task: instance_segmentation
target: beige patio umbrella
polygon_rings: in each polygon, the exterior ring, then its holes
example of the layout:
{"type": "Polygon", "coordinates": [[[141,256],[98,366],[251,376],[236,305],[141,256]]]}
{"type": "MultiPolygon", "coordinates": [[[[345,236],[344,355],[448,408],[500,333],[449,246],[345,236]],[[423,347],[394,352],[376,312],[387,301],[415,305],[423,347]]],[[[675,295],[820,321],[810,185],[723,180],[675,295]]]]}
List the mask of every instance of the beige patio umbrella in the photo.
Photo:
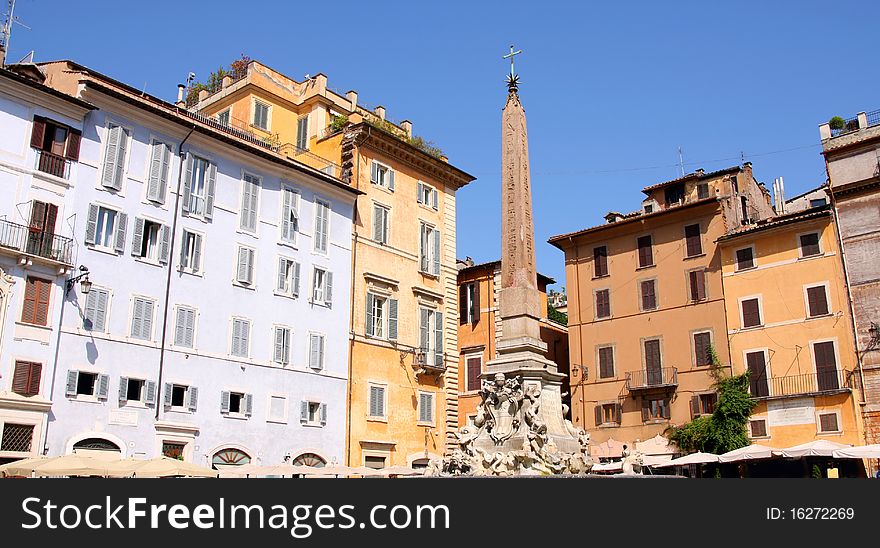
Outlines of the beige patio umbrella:
{"type": "Polygon", "coordinates": [[[809,442],[780,450],[779,454],[784,457],[794,458],[815,456],[826,457],[831,457],[835,451],[851,447],[851,445],[838,443],[828,440],[815,440],[809,442]]]}
{"type": "Polygon", "coordinates": [[[350,474],[352,470],[350,466],[328,464],[322,467],[303,466],[300,473],[305,476],[329,476],[331,477],[346,476],[350,474]]]}
{"type": "Polygon", "coordinates": [[[108,473],[117,477],[125,477],[148,478],[181,476],[192,477],[217,477],[218,471],[195,464],[164,456],[147,460],[129,459],[108,465],[108,473]]]}
{"type": "Polygon", "coordinates": [[[31,476],[35,466],[46,462],[50,458],[42,455],[35,457],[22,459],[5,464],[0,467],[0,477],[19,476],[31,476]]]}
{"type": "Polygon", "coordinates": [[[110,463],[91,457],[71,454],[48,459],[44,462],[33,465],[33,475],[37,477],[60,476],[105,476],[107,473],[107,468],[110,463]]]}
{"type": "Polygon", "coordinates": [[[425,471],[424,469],[414,469],[407,466],[398,466],[385,467],[379,471],[386,476],[419,476],[424,475],[425,471]]]}
{"type": "Polygon", "coordinates": [[[372,468],[365,466],[359,466],[351,469],[350,474],[365,477],[380,477],[385,475],[382,469],[378,469],[372,468]]]}
{"type": "Polygon", "coordinates": [[[773,457],[779,450],[766,446],[758,444],[754,444],[719,455],[719,462],[733,462],[751,460],[767,459],[773,457]]]}
{"type": "Polygon", "coordinates": [[[858,446],[847,448],[839,449],[833,452],[832,457],[838,459],[846,458],[855,459],[876,459],[880,458],[880,444],[869,444],[871,445],[858,446]]]}
{"type": "Polygon", "coordinates": [[[688,465],[695,464],[714,463],[719,461],[719,456],[711,453],[695,452],[678,458],[652,465],[654,467],[686,466],[688,465]]]}

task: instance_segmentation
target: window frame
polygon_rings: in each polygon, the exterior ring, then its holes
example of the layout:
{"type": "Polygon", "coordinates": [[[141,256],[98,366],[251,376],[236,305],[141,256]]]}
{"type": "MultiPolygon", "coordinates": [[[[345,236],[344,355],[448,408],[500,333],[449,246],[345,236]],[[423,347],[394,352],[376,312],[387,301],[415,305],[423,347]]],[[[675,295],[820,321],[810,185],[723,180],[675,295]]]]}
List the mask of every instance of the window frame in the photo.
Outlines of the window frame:
{"type": "Polygon", "coordinates": [[[750,396],[754,398],[759,397],[773,397],[772,380],[773,379],[770,358],[770,352],[768,347],[759,347],[755,348],[750,348],[742,351],[742,357],[743,371],[749,371],[748,355],[760,353],[763,355],[763,359],[765,371],[767,394],[766,396],[754,395],[751,394],[751,384],[749,387],[750,396]]]}
{"type": "Polygon", "coordinates": [[[252,98],[252,105],[251,126],[265,132],[270,132],[272,117],[272,105],[256,97],[252,98]],[[258,105],[265,107],[265,120],[266,124],[265,127],[257,124],[257,109],[258,105]]]}
{"type": "Polygon", "coordinates": [[[313,238],[312,252],[321,255],[329,255],[331,243],[330,232],[331,227],[332,209],[330,200],[315,195],[313,201],[314,207],[313,238]],[[320,218],[318,214],[324,207],[327,213],[326,224],[326,232],[325,236],[324,249],[318,248],[318,225],[320,218]]]}
{"type": "Polygon", "coordinates": [[[683,248],[684,254],[684,259],[691,259],[705,256],[705,252],[703,242],[703,236],[702,225],[700,222],[696,222],[684,225],[682,229],[684,242],[683,248]],[[697,226],[698,235],[699,252],[695,254],[691,255],[688,248],[688,236],[687,232],[688,228],[692,227],[697,226]]]}
{"type": "Polygon", "coordinates": [[[816,410],[815,414],[817,435],[830,435],[830,436],[843,434],[843,429],[841,421],[842,414],[839,408],[827,409],[816,410]],[[822,430],[821,417],[827,415],[835,415],[837,430],[822,430]]]}
{"type": "Polygon", "coordinates": [[[367,381],[366,421],[388,422],[388,383],[373,381],[367,381]],[[382,415],[371,415],[372,390],[375,387],[382,390],[382,415]]]}
{"type": "Polygon", "coordinates": [[[685,271],[686,276],[687,296],[687,300],[688,304],[695,304],[707,302],[710,298],[707,271],[707,267],[702,267],[691,269],[685,271]],[[694,288],[692,276],[695,273],[701,277],[703,293],[702,298],[694,298],[694,288]]]}
{"type": "MultiPolygon", "coordinates": [[[[658,288],[659,282],[658,278],[654,277],[649,278],[638,279],[638,303],[640,312],[650,312],[658,310],[660,307],[660,301],[658,288]],[[643,284],[648,282],[651,282],[653,286],[653,290],[654,306],[651,308],[646,308],[644,305],[645,296],[643,290],[643,284]]],[[[609,310],[610,308],[610,294],[609,296],[609,310]]]]}
{"type": "Polygon", "coordinates": [[[733,249],[733,254],[734,272],[742,272],[756,269],[758,266],[755,244],[751,244],[733,249]],[[740,266],[738,253],[741,251],[748,249],[751,251],[751,266],[741,268],[740,266]]]}
{"type": "Polygon", "coordinates": [[[805,319],[809,320],[812,319],[825,318],[834,315],[831,304],[830,293],[830,281],[825,281],[812,283],[803,285],[803,293],[805,309],[805,319]],[[812,314],[810,303],[809,294],[809,289],[821,288],[823,288],[825,301],[826,312],[821,314],[812,314]]]}
{"type": "Polygon", "coordinates": [[[696,336],[702,334],[709,334],[709,343],[710,347],[714,347],[715,342],[714,335],[714,330],[710,328],[705,328],[701,329],[697,329],[690,332],[690,340],[691,352],[692,366],[701,369],[713,366],[710,359],[710,363],[704,364],[699,364],[697,361],[697,355],[696,336]]]}
{"type": "Polygon", "coordinates": [[[197,341],[198,329],[199,309],[194,306],[183,304],[176,304],[174,307],[174,334],[171,340],[171,346],[176,348],[185,349],[196,350],[197,346],[196,341],[197,341]],[[193,330],[192,339],[193,344],[191,347],[183,346],[177,344],[177,336],[176,338],[178,324],[179,312],[182,309],[192,310],[193,314],[193,325],[192,332],[193,330]]]}
{"type": "Polygon", "coordinates": [[[751,418],[749,418],[748,425],[748,437],[751,439],[768,439],[771,437],[769,427],[769,422],[766,416],[751,418]],[[752,428],[752,422],[762,422],[764,425],[764,435],[755,435],[752,428]]]}
{"type": "Polygon", "coordinates": [[[23,281],[25,286],[21,294],[20,304],[17,323],[24,325],[46,328],[51,328],[52,319],[55,294],[59,289],[53,281],[53,280],[43,277],[41,273],[32,273],[29,271],[25,271],[23,281]],[[26,306],[28,281],[31,279],[38,281],[40,285],[36,285],[35,290],[34,309],[32,317],[26,319],[24,315],[26,306]],[[40,297],[40,288],[44,283],[48,288],[48,298],[46,302],[46,314],[45,323],[38,323],[36,320],[40,319],[38,313],[39,307],[41,302],[40,297]]]}
{"type": "Polygon", "coordinates": [[[436,393],[424,390],[418,390],[417,406],[416,413],[416,422],[418,426],[436,426],[436,393]],[[422,397],[425,396],[431,401],[430,414],[430,421],[422,421],[422,397]]]}
{"type": "Polygon", "coordinates": [[[463,354],[464,367],[463,367],[465,375],[464,378],[464,384],[463,388],[465,393],[477,393],[482,388],[482,384],[480,376],[483,372],[483,352],[471,352],[473,353],[463,354]],[[473,360],[478,358],[479,362],[479,374],[477,376],[477,387],[472,387],[470,383],[471,378],[469,360],[473,360]]]}
{"type": "Polygon", "coordinates": [[[610,276],[610,266],[608,256],[608,248],[607,243],[603,245],[598,245],[593,247],[593,274],[592,279],[598,279],[610,276]],[[596,258],[602,254],[596,254],[600,249],[604,249],[604,272],[600,274],[597,271],[599,263],[596,258]]]}
{"type": "Polygon", "coordinates": [[[738,309],[740,324],[740,330],[759,329],[765,327],[766,323],[766,319],[764,315],[762,294],[757,294],[753,295],[743,296],[738,298],[738,309]],[[759,323],[755,325],[746,326],[744,320],[743,302],[757,299],[758,307],[759,323]]]}
{"type": "Polygon", "coordinates": [[[247,169],[242,169],[241,172],[240,182],[241,186],[239,194],[239,203],[237,231],[254,236],[257,236],[260,223],[260,207],[263,184],[263,177],[247,169]],[[243,226],[245,219],[243,215],[245,195],[245,189],[247,184],[252,184],[254,188],[255,199],[253,228],[247,226],[243,226]],[[252,181],[247,181],[248,177],[252,181]]]}
{"type": "Polygon", "coordinates": [[[129,301],[129,315],[127,339],[131,340],[142,341],[149,343],[154,341],[157,313],[158,299],[140,294],[133,293],[129,301]],[[151,309],[150,324],[150,332],[148,338],[144,338],[138,337],[133,334],[134,324],[135,305],[137,300],[146,301],[151,309]]]}
{"type": "Polygon", "coordinates": [[[616,362],[616,344],[612,343],[602,344],[596,346],[596,367],[597,369],[596,374],[597,382],[605,380],[612,380],[617,378],[618,370],[616,362]],[[607,376],[602,375],[602,362],[601,357],[603,349],[611,349],[611,375],[607,376]]]}
{"type": "Polygon", "coordinates": [[[593,288],[593,299],[594,321],[599,321],[613,318],[613,311],[611,299],[611,292],[610,287],[593,288]],[[608,298],[608,316],[599,316],[599,309],[597,296],[602,291],[607,292],[608,298]]]}
{"type": "Polygon", "coordinates": [[[651,268],[656,266],[655,254],[654,251],[655,241],[652,233],[637,235],[636,238],[636,250],[635,248],[637,270],[651,268]],[[641,262],[641,251],[642,247],[639,242],[644,238],[649,238],[650,242],[648,249],[650,253],[650,263],[643,265],[641,262]]]}
{"type": "Polygon", "coordinates": [[[205,255],[205,237],[205,233],[193,230],[188,227],[182,227],[181,234],[181,252],[178,256],[178,271],[200,277],[204,275],[205,255]],[[182,259],[185,249],[188,263],[194,261],[195,255],[195,244],[193,247],[193,254],[188,253],[187,240],[187,235],[192,235],[194,238],[194,245],[197,241],[199,250],[199,259],[198,270],[194,269],[189,265],[184,266],[182,259]]]}
{"type": "Polygon", "coordinates": [[[266,418],[265,422],[279,424],[287,424],[289,420],[289,398],[287,394],[269,392],[266,396],[267,407],[266,410],[266,418]],[[283,401],[283,411],[281,417],[272,417],[272,406],[273,398],[277,398],[283,401]]]}
{"type": "MultiPolygon", "coordinates": [[[[219,169],[213,161],[208,155],[188,151],[188,158],[183,162],[191,162],[192,171],[189,180],[184,181],[184,185],[188,187],[189,203],[183,204],[185,214],[183,215],[205,221],[214,215],[207,215],[207,203],[209,195],[209,175],[213,164],[218,173],[219,169]],[[195,193],[194,183],[197,173],[196,166],[198,162],[204,162],[205,166],[203,179],[202,183],[203,189],[201,196],[195,193]],[[201,202],[195,201],[196,204],[201,203],[201,210],[197,211],[193,210],[192,205],[193,201],[201,199],[201,202]]],[[[216,192],[216,176],[215,178],[215,194],[216,192]]]]}
{"type": "Polygon", "coordinates": [[[822,243],[822,230],[811,230],[809,231],[801,232],[796,234],[796,239],[798,251],[798,260],[804,260],[824,256],[825,252],[822,243]],[[817,253],[805,256],[801,237],[815,234],[817,238],[816,245],[818,249],[817,253]]]}
{"type": "Polygon", "coordinates": [[[107,286],[103,286],[92,284],[89,295],[93,294],[96,290],[106,292],[107,296],[107,304],[103,320],[103,329],[100,330],[94,329],[94,322],[92,323],[93,329],[85,329],[85,322],[88,318],[86,316],[88,301],[88,295],[84,300],[83,307],[82,322],[79,328],[86,332],[109,333],[109,319],[111,315],[113,296],[113,292],[111,288],[107,286]]]}
{"type": "Polygon", "coordinates": [[[387,205],[374,201],[372,202],[373,228],[372,240],[379,245],[386,246],[390,245],[391,211],[391,207],[387,205]],[[377,211],[382,211],[383,218],[382,227],[382,239],[377,239],[376,230],[376,219],[377,211]]]}
{"type": "Polygon", "coordinates": [[[391,175],[394,170],[390,165],[375,159],[371,159],[370,174],[370,180],[371,184],[390,192],[394,191],[391,181],[395,176],[391,175]],[[374,163],[376,166],[376,179],[374,182],[372,175],[374,163]]]}
{"type": "Polygon", "coordinates": [[[280,190],[281,196],[279,201],[280,209],[279,236],[279,244],[289,246],[295,249],[299,248],[298,247],[299,234],[301,229],[301,213],[302,193],[300,189],[288,183],[282,182],[280,190]],[[293,236],[289,237],[284,234],[285,212],[284,197],[287,192],[291,193],[293,202],[291,208],[295,222],[295,227],[292,227],[293,236]]]}
{"type": "Polygon", "coordinates": [[[250,318],[236,315],[230,316],[229,329],[230,336],[228,346],[228,355],[233,358],[250,359],[251,355],[252,342],[253,322],[250,318]],[[247,343],[244,355],[234,354],[234,348],[235,328],[236,322],[244,322],[247,326],[247,343]]]}
{"type": "Polygon", "coordinates": [[[99,202],[93,202],[93,205],[98,206],[94,239],[92,244],[86,244],[86,246],[92,249],[108,253],[113,255],[117,255],[117,244],[116,240],[123,211],[115,207],[109,206],[99,202]],[[113,224],[110,236],[111,244],[108,246],[103,243],[106,238],[101,238],[99,244],[99,226],[103,228],[105,235],[107,230],[106,219],[103,224],[99,222],[102,211],[113,212],[113,224]]]}

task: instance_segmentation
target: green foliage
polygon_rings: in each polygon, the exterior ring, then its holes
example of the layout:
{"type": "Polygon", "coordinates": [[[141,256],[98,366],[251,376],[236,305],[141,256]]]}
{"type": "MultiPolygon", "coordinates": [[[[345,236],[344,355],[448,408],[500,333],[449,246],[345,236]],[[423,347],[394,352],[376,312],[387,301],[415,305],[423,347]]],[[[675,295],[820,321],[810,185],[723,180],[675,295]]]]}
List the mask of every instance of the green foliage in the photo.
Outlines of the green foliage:
{"type": "Polygon", "coordinates": [[[548,302],[547,310],[548,314],[548,319],[557,323],[567,326],[568,322],[567,314],[561,312],[556,309],[553,305],[548,302]]]}
{"type": "Polygon", "coordinates": [[[216,71],[210,73],[206,81],[202,82],[196,82],[192,84],[187,94],[186,101],[188,105],[192,105],[198,102],[198,95],[200,91],[205,90],[212,94],[222,90],[222,81],[224,77],[229,76],[235,80],[241,78],[246,74],[247,66],[252,60],[242,52],[241,57],[232,62],[229,69],[221,65],[216,71]]]}
{"type": "Polygon", "coordinates": [[[403,133],[401,129],[386,120],[372,117],[365,117],[364,121],[371,125],[389,133],[403,140],[409,144],[438,159],[443,155],[443,151],[431,141],[427,140],[420,136],[414,136],[410,137],[403,133]]]}
{"type": "Polygon", "coordinates": [[[845,121],[842,117],[838,116],[834,116],[828,122],[831,129],[836,130],[840,130],[844,129],[845,125],[845,121]]]}
{"type": "Polygon", "coordinates": [[[686,453],[700,451],[719,454],[750,445],[746,428],[750,414],[756,404],[751,398],[749,391],[749,375],[748,371],[740,375],[732,376],[725,375],[714,347],[709,350],[712,361],[711,373],[715,379],[714,386],[719,397],[712,415],[699,417],[679,427],[671,427],[667,433],[670,440],[676,443],[686,453]]]}
{"type": "Polygon", "coordinates": [[[811,477],[815,479],[819,479],[823,478],[823,474],[821,469],[818,464],[813,464],[811,472],[811,477]]]}
{"type": "Polygon", "coordinates": [[[334,133],[343,129],[347,125],[349,120],[347,116],[333,116],[329,129],[330,133],[334,133]]]}
{"type": "Polygon", "coordinates": [[[443,155],[443,151],[431,141],[426,140],[420,136],[414,136],[407,139],[408,142],[413,146],[434,157],[439,159],[443,155]]]}

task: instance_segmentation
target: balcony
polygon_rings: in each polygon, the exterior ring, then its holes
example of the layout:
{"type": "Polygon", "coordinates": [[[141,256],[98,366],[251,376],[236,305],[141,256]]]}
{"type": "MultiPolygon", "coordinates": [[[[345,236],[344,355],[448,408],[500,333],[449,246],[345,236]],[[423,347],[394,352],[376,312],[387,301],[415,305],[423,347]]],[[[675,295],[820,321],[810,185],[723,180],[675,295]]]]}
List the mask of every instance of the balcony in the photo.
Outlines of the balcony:
{"type": "Polygon", "coordinates": [[[644,370],[626,372],[626,385],[628,390],[632,392],[659,389],[666,389],[675,387],[678,383],[677,376],[677,368],[673,367],[668,367],[648,371],[644,370]]]}
{"type": "Polygon", "coordinates": [[[63,157],[44,150],[36,150],[35,170],[63,179],[69,179],[70,171],[71,161],[63,157]]]}
{"type": "Polygon", "coordinates": [[[14,223],[4,220],[0,220],[0,252],[11,250],[14,254],[20,255],[22,254],[43,259],[68,266],[73,266],[72,252],[73,248],[73,243],[72,239],[27,226],[14,223]]]}
{"type": "Polygon", "coordinates": [[[854,371],[839,370],[827,372],[773,377],[769,379],[750,378],[750,392],[753,398],[759,399],[798,396],[832,394],[852,391],[853,389],[858,387],[858,378],[854,371]]]}

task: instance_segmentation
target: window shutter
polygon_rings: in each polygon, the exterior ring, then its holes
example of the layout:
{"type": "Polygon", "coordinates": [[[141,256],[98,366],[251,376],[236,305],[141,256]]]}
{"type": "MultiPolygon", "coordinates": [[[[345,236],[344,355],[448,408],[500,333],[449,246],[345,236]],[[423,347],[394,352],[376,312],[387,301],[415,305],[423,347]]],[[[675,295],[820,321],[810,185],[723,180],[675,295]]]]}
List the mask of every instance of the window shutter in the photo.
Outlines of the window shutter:
{"type": "Polygon", "coordinates": [[[639,266],[642,267],[650,266],[653,264],[652,239],[650,235],[639,237],[637,241],[638,247],[639,266]]]}
{"type": "Polygon", "coordinates": [[[439,230],[434,230],[433,233],[434,238],[433,247],[434,254],[433,261],[433,274],[439,276],[440,272],[441,256],[440,252],[441,248],[441,236],[439,230]]]}
{"type": "Polygon", "coordinates": [[[244,320],[240,320],[240,353],[242,357],[247,357],[249,354],[249,340],[250,322],[244,320]]]}
{"type": "Polygon", "coordinates": [[[327,270],[325,274],[324,302],[329,308],[332,304],[332,287],[333,273],[327,270]]]}
{"type": "Polygon", "coordinates": [[[124,250],[124,245],[127,227],[127,213],[117,212],[115,240],[115,250],[117,254],[122,254],[124,250]]]}
{"type": "Polygon", "coordinates": [[[388,340],[397,340],[398,336],[398,300],[393,298],[388,298],[388,340]]]}
{"type": "Polygon", "coordinates": [[[432,208],[438,211],[439,205],[438,190],[436,189],[432,189],[432,208]]]}
{"type": "Polygon", "coordinates": [[[146,340],[151,340],[152,336],[152,323],[153,319],[154,303],[148,300],[143,300],[143,305],[142,330],[141,332],[142,338],[146,340]]]}
{"type": "Polygon", "coordinates": [[[395,171],[391,169],[389,169],[387,173],[388,179],[388,188],[393,192],[395,188],[395,171]]]}
{"type": "Polygon", "coordinates": [[[276,290],[283,293],[289,292],[289,288],[287,287],[288,281],[287,271],[289,262],[284,257],[279,257],[277,265],[277,271],[276,290]]]}
{"type": "Polygon", "coordinates": [[[643,422],[647,422],[651,418],[650,413],[650,402],[644,398],[642,401],[641,413],[643,422]]]}
{"type": "Polygon", "coordinates": [[[421,204],[423,203],[423,191],[424,185],[420,180],[417,184],[417,202],[421,204]]]}
{"type": "Polygon", "coordinates": [[[230,392],[226,391],[221,391],[221,405],[220,410],[221,414],[228,414],[230,407],[230,392]]]}
{"type": "Polygon", "coordinates": [[[144,309],[144,300],[135,297],[132,312],[132,321],[130,335],[137,338],[142,338],[144,309]]]}
{"type": "Polygon", "coordinates": [[[371,161],[371,183],[378,183],[378,166],[377,162],[373,161],[372,163],[371,161]]]}
{"type": "Polygon", "coordinates": [[[233,319],[232,326],[231,354],[237,356],[241,354],[241,329],[240,320],[233,319]]]}
{"type": "Polygon", "coordinates": [[[693,225],[689,225],[685,227],[686,251],[688,257],[691,257],[702,254],[701,235],[700,226],[698,223],[693,225]]]}
{"type": "Polygon", "coordinates": [[[254,249],[248,249],[246,254],[247,256],[247,283],[252,284],[254,283],[255,253],[254,249]]]}
{"type": "Polygon", "coordinates": [[[122,132],[122,127],[114,125],[108,129],[107,140],[102,177],[102,186],[120,190],[116,179],[118,158],[119,156],[118,152],[120,145],[120,139],[122,132]]]}
{"type": "Polygon", "coordinates": [[[109,375],[105,374],[98,375],[97,398],[102,401],[106,401],[108,399],[109,391],[109,375]]]}
{"type": "Polygon", "coordinates": [[[258,209],[260,185],[259,179],[251,176],[250,186],[249,227],[252,231],[257,231],[258,209]]]}
{"type": "Polygon", "coordinates": [[[293,193],[287,189],[282,188],[283,203],[282,208],[282,240],[292,240],[291,220],[292,198],[293,193]]]}
{"type": "Polygon", "coordinates": [[[74,370],[69,370],[67,374],[66,391],[66,397],[74,397],[76,393],[78,381],[78,371],[74,370]]]}
{"type": "Polygon", "coordinates": [[[132,255],[136,257],[142,257],[142,248],[145,224],[145,220],[141,218],[135,218],[132,246],[132,255]]]}
{"type": "Polygon", "coordinates": [[[186,323],[187,310],[183,308],[178,308],[177,310],[175,328],[174,344],[178,346],[184,345],[185,341],[186,323]]]}
{"type": "Polygon", "coordinates": [[[36,297],[35,318],[34,323],[38,325],[47,326],[48,322],[49,303],[51,288],[51,283],[47,280],[36,279],[36,297]]]}
{"type": "Polygon", "coordinates": [[[671,415],[670,416],[671,410],[670,401],[667,399],[663,399],[665,400],[661,400],[663,404],[663,408],[662,415],[664,419],[670,419],[671,415]]]}
{"type": "Polygon", "coordinates": [[[94,204],[90,204],[88,210],[86,235],[85,236],[85,243],[89,245],[94,245],[95,243],[97,224],[98,210],[98,206],[94,204]]]}
{"type": "Polygon", "coordinates": [[[313,369],[320,369],[320,347],[319,349],[320,341],[319,336],[312,334],[310,337],[310,339],[309,367],[313,369]]]}
{"type": "Polygon", "coordinates": [[[46,122],[44,118],[35,115],[33,122],[31,141],[31,147],[38,149],[42,149],[45,137],[46,122]]]}
{"type": "Polygon", "coordinates": [[[370,385],[369,390],[369,405],[368,416],[374,417],[378,416],[377,406],[376,387],[370,385]]]}
{"type": "Polygon", "coordinates": [[[209,166],[206,178],[206,197],[204,218],[208,220],[212,220],[213,213],[215,189],[217,171],[217,167],[215,163],[210,163],[209,166]]]}
{"type": "Polygon", "coordinates": [[[472,307],[472,322],[475,326],[480,320],[481,311],[480,294],[480,285],[478,281],[473,281],[473,293],[471,305],[472,307]]]}
{"type": "Polygon", "coordinates": [[[603,423],[603,419],[602,406],[597,404],[594,408],[595,423],[597,427],[602,425],[603,423]]]}
{"type": "Polygon", "coordinates": [[[619,425],[622,421],[622,404],[616,402],[613,409],[614,417],[614,422],[619,425]]]}
{"type": "Polygon", "coordinates": [[[126,152],[128,141],[128,130],[120,127],[119,140],[117,150],[117,157],[115,167],[114,183],[113,187],[117,190],[121,190],[123,184],[126,152]]]}
{"type": "Polygon", "coordinates": [[[65,154],[64,153],[65,158],[77,163],[79,157],[81,140],[81,132],[78,130],[70,128],[68,132],[65,154]]]}
{"type": "Polygon", "coordinates": [[[382,232],[382,228],[383,220],[381,216],[382,212],[382,208],[378,205],[374,205],[373,210],[373,240],[380,243],[385,243],[382,232]]]}
{"type": "Polygon", "coordinates": [[[159,187],[158,202],[164,205],[165,201],[168,183],[168,175],[171,162],[171,148],[168,144],[162,143],[162,161],[159,180],[159,187]]]}
{"type": "Polygon", "coordinates": [[[147,188],[147,199],[154,201],[159,201],[160,190],[160,186],[162,182],[162,174],[165,145],[158,141],[154,141],[151,148],[150,169],[147,188]]]}
{"type": "Polygon", "coordinates": [[[41,365],[36,363],[21,361],[16,361],[13,375],[12,386],[13,392],[26,396],[39,394],[39,386],[41,365]]]}
{"type": "Polygon", "coordinates": [[[460,325],[466,324],[468,320],[469,301],[468,297],[469,293],[469,284],[464,284],[459,286],[459,320],[460,325]]]}
{"type": "Polygon", "coordinates": [[[829,314],[826,292],[824,286],[815,286],[807,289],[809,312],[808,310],[809,316],[817,316],[829,314]]]}
{"type": "Polygon", "coordinates": [[[167,264],[169,259],[170,249],[170,228],[166,225],[162,225],[159,232],[160,238],[160,245],[159,262],[162,264],[167,264]]]}
{"type": "Polygon", "coordinates": [[[118,399],[121,403],[127,401],[127,396],[129,378],[125,377],[120,377],[118,399]]]}
{"type": "Polygon", "coordinates": [[[250,178],[248,175],[244,175],[241,184],[242,189],[240,215],[239,216],[240,228],[244,230],[254,230],[255,226],[251,226],[252,210],[251,212],[253,186],[250,178]]]}
{"type": "Polygon", "coordinates": [[[197,409],[198,395],[198,391],[197,387],[190,386],[187,391],[188,400],[187,407],[190,412],[195,412],[197,409]]]}
{"type": "Polygon", "coordinates": [[[193,272],[200,272],[200,259],[202,248],[202,236],[197,234],[193,236],[195,236],[193,256],[192,267],[193,272]]]}
{"type": "Polygon", "coordinates": [[[244,399],[244,412],[245,416],[250,417],[252,414],[253,394],[245,394],[244,399]]]}
{"type": "Polygon", "coordinates": [[[444,329],[443,320],[443,313],[439,312],[435,312],[435,346],[434,350],[435,354],[434,359],[434,365],[437,367],[444,367],[443,329],[444,329]]]}
{"type": "Polygon", "coordinates": [[[309,402],[304,400],[301,403],[301,417],[300,415],[301,422],[307,422],[309,417],[309,402]]]}
{"type": "Polygon", "coordinates": [[[757,326],[761,323],[759,306],[757,299],[750,299],[742,302],[743,327],[748,327],[757,326]]]}
{"type": "Polygon", "coordinates": [[[322,426],[327,424],[327,404],[325,403],[321,403],[320,406],[320,421],[322,426]]]}
{"type": "Polygon", "coordinates": [[[243,247],[238,247],[238,263],[236,280],[240,283],[246,284],[249,283],[248,276],[249,267],[248,262],[248,249],[243,247]]]}
{"type": "Polygon", "coordinates": [[[711,360],[709,354],[710,337],[709,333],[695,333],[693,336],[694,341],[695,359],[695,364],[699,366],[709,365],[711,360]]]}
{"type": "Polygon", "coordinates": [[[695,395],[691,397],[690,404],[691,418],[693,419],[701,414],[700,403],[700,395],[695,395]]]}
{"type": "Polygon", "coordinates": [[[164,407],[172,407],[172,395],[173,385],[170,383],[164,383],[164,407]]]}
{"type": "Polygon", "coordinates": [[[145,392],[146,390],[145,398],[145,402],[147,406],[154,407],[156,403],[156,382],[152,381],[147,381],[145,384],[145,392]]]}
{"type": "Polygon", "coordinates": [[[275,332],[274,353],[273,360],[277,363],[284,364],[286,363],[285,354],[285,329],[280,327],[275,327],[275,332]]]}
{"type": "Polygon", "coordinates": [[[99,290],[95,293],[94,288],[89,294],[96,293],[94,309],[94,319],[92,323],[92,331],[105,332],[106,317],[109,293],[104,290],[99,290]]]}
{"type": "Polygon", "coordinates": [[[373,310],[375,298],[371,293],[366,293],[366,317],[365,334],[368,336],[374,336],[374,319],[373,310]]]}
{"type": "Polygon", "coordinates": [[[186,326],[185,343],[187,347],[194,348],[194,340],[195,318],[196,314],[195,310],[190,309],[186,311],[186,319],[187,317],[186,326]]]}
{"type": "Polygon", "coordinates": [[[300,282],[300,264],[297,262],[293,262],[293,279],[291,283],[292,287],[292,295],[297,298],[299,294],[300,282]]]}
{"type": "Polygon", "coordinates": [[[28,276],[25,287],[25,293],[21,318],[22,322],[29,323],[36,323],[37,291],[37,279],[28,276]]]}
{"type": "Polygon", "coordinates": [[[189,213],[190,211],[191,189],[193,173],[193,158],[192,154],[188,152],[186,155],[185,166],[185,178],[183,182],[183,201],[182,208],[184,213],[189,213]]]}
{"type": "Polygon", "coordinates": [[[428,229],[426,225],[422,224],[420,226],[420,271],[427,273],[428,271],[428,245],[429,247],[428,238],[428,229]]]}
{"type": "Polygon", "coordinates": [[[427,399],[426,394],[419,393],[419,398],[419,419],[418,417],[419,422],[428,422],[427,415],[427,399]]]}
{"type": "Polygon", "coordinates": [[[427,354],[429,347],[429,310],[424,308],[420,308],[420,351],[427,354]]]}

